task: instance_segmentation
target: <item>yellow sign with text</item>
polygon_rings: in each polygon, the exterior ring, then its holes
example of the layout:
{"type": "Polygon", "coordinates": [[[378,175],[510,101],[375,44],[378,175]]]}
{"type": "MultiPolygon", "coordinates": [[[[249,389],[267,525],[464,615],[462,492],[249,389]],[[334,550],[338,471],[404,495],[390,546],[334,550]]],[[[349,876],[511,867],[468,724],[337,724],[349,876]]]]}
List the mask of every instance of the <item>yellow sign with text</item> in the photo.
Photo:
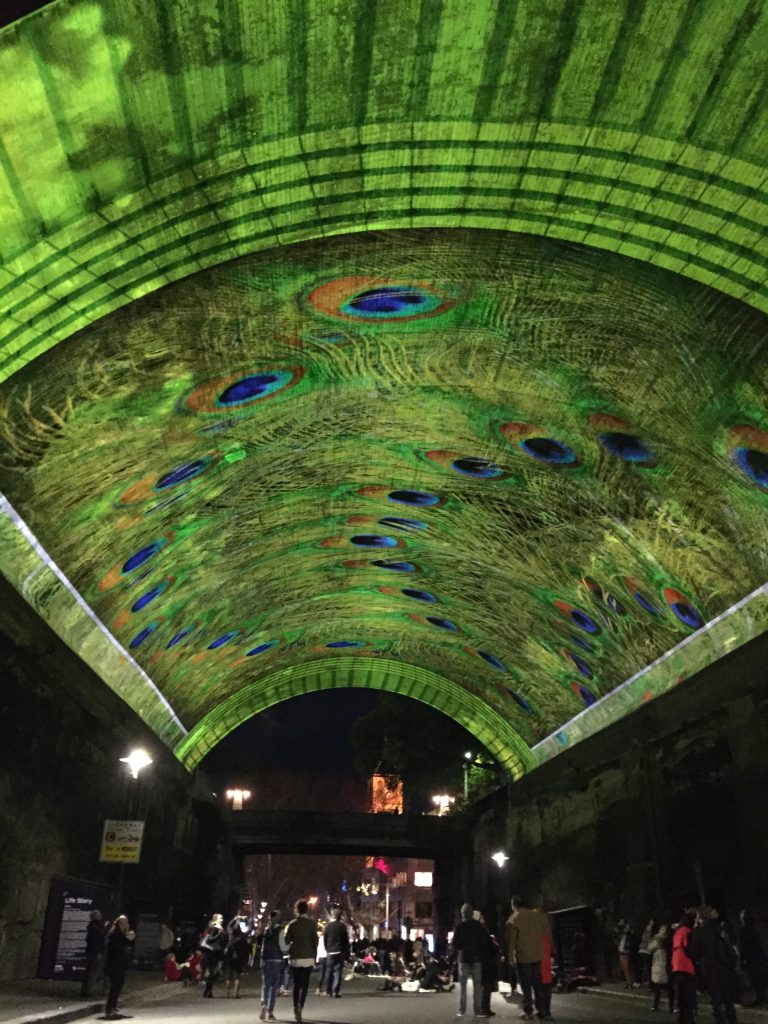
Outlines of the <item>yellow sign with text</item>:
{"type": "Polygon", "coordinates": [[[144,827],[144,821],[105,820],[101,845],[100,862],[125,863],[139,863],[144,827]]]}

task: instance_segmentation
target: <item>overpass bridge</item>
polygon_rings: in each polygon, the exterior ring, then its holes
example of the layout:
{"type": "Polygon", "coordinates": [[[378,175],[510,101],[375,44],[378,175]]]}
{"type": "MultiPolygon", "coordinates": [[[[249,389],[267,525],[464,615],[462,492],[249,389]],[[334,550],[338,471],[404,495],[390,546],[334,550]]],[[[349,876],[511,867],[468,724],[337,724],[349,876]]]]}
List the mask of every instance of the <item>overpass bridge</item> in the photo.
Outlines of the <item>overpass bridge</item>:
{"type": "Polygon", "coordinates": [[[347,812],[337,812],[330,808],[328,812],[296,810],[247,810],[230,812],[230,842],[235,855],[259,853],[387,854],[392,856],[432,858],[436,861],[453,857],[463,851],[469,832],[469,821],[462,815],[451,816],[378,814],[347,812]]]}

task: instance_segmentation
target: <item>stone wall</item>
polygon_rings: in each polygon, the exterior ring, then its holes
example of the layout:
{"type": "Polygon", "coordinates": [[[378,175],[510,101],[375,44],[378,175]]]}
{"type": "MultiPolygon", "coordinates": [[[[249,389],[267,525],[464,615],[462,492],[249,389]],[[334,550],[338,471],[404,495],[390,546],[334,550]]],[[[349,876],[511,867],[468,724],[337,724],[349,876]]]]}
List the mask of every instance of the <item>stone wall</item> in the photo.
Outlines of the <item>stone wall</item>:
{"type": "Polygon", "coordinates": [[[147,822],[141,865],[125,867],[124,907],[187,916],[218,910],[231,885],[231,863],[223,839],[220,814],[203,774],[189,775],[131,711],[43,624],[4,580],[0,579],[0,948],[0,979],[34,976],[51,877],[59,874],[117,887],[119,867],[97,862],[104,818],[124,816],[128,805],[128,778],[119,758],[135,745],[146,746],[155,762],[134,786],[133,806],[147,822]]]}
{"type": "Polygon", "coordinates": [[[671,921],[683,906],[700,902],[702,894],[732,918],[745,905],[768,921],[768,815],[768,637],[764,636],[730,655],[665,696],[485,800],[476,808],[470,893],[495,921],[505,914],[510,893],[519,889],[552,910],[582,905],[603,908],[607,917],[627,916],[641,926],[653,913],[671,921]],[[511,858],[503,871],[489,860],[495,850],[504,850],[511,858]]]}

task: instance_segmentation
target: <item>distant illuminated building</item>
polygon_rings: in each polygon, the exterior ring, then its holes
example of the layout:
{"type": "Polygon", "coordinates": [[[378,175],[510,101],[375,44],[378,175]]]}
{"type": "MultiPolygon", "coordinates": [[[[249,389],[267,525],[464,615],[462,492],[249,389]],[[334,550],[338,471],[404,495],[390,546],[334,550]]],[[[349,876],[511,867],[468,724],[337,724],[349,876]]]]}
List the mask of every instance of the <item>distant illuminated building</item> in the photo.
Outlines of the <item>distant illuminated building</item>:
{"type": "Polygon", "coordinates": [[[403,813],[403,786],[402,781],[398,776],[390,775],[374,774],[371,778],[370,786],[371,798],[371,813],[382,813],[399,814],[403,813]]]}

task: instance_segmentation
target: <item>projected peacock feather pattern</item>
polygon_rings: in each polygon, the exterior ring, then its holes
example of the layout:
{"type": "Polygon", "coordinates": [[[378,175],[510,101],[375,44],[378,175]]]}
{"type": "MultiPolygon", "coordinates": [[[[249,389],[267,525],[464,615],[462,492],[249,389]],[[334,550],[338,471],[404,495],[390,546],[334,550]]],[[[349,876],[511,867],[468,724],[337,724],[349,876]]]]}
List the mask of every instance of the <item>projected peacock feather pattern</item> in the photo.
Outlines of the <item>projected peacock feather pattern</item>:
{"type": "Polygon", "coordinates": [[[768,352],[764,316],[699,285],[628,260],[542,239],[466,231],[353,235],[261,254],[203,272],[118,312],[42,357],[0,389],[3,448],[2,488],[100,616],[186,719],[194,722],[227,696],[275,669],[329,656],[387,657],[427,667],[464,686],[512,721],[530,744],[558,727],[765,580],[768,558],[768,352]]]}

